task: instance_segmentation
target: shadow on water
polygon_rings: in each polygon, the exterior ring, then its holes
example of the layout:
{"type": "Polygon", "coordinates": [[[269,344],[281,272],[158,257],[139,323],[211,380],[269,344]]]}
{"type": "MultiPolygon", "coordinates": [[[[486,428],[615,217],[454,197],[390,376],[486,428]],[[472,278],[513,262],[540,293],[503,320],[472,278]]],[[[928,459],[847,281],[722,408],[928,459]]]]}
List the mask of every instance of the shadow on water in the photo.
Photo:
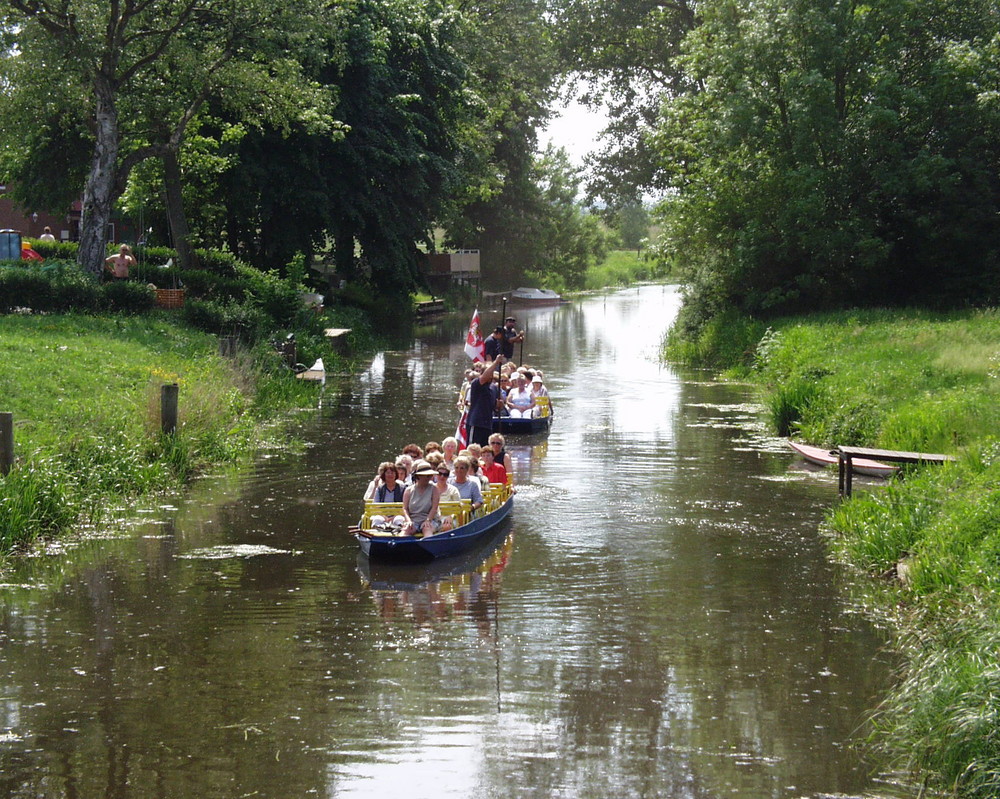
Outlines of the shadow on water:
{"type": "Polygon", "coordinates": [[[15,797],[379,796],[438,797],[444,792],[493,797],[847,797],[903,795],[870,774],[852,745],[891,674],[879,636],[848,601],[849,576],[828,562],[816,528],[836,493],[836,477],[791,470],[794,460],[763,428],[749,390],[662,365],[657,347],[678,303],[675,289],[656,285],[519,315],[527,330],[524,359],[541,365],[558,410],[549,436],[510,443],[518,490],[512,517],[489,546],[460,561],[401,571],[367,564],[346,531],[360,513],[360,495],[377,465],[409,442],[441,441],[456,425],[455,386],[467,361],[461,348],[467,319],[448,317],[399,349],[384,351],[318,410],[297,415],[293,427],[310,444],[302,455],[272,454],[244,479],[201,479],[186,496],[140,508],[143,521],[20,566],[0,589],[0,795],[15,797]]]}

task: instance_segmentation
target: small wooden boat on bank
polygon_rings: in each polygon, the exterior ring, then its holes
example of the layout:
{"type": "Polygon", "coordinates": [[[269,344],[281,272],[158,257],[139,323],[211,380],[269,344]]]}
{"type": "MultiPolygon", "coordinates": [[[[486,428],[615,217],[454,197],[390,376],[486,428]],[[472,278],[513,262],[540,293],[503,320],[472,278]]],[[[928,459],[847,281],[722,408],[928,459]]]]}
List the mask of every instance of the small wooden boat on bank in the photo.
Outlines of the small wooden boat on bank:
{"type": "MultiPolygon", "coordinates": [[[[788,445],[808,462],[823,467],[839,465],[839,458],[837,452],[789,440],[788,445]]],[[[886,478],[891,476],[898,471],[898,467],[865,458],[853,458],[852,463],[853,470],[858,473],[876,477],[886,478]]]]}
{"type": "Polygon", "coordinates": [[[528,287],[520,287],[509,294],[509,301],[511,305],[515,305],[521,307],[540,307],[560,305],[565,301],[553,290],[528,287]]]}
{"type": "Polygon", "coordinates": [[[380,503],[366,502],[363,515],[358,525],[350,530],[359,543],[362,553],[372,560],[401,563],[419,563],[455,556],[474,548],[490,536],[501,522],[510,515],[513,505],[513,487],[508,485],[493,484],[484,492],[484,505],[474,512],[468,500],[439,503],[439,511],[442,516],[453,515],[458,524],[451,530],[424,537],[404,536],[393,530],[377,529],[371,525],[371,518],[377,515],[390,518],[402,512],[402,503],[380,503]]]}

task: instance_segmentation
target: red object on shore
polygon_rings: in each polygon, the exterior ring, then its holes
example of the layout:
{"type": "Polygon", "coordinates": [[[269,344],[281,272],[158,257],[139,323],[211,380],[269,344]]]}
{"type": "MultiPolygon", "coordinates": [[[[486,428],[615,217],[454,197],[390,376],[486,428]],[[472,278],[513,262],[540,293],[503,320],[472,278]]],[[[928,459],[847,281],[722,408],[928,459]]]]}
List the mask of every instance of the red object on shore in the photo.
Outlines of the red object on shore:
{"type": "Polygon", "coordinates": [[[21,247],[21,260],[27,260],[44,261],[44,258],[30,247],[21,247]]]}

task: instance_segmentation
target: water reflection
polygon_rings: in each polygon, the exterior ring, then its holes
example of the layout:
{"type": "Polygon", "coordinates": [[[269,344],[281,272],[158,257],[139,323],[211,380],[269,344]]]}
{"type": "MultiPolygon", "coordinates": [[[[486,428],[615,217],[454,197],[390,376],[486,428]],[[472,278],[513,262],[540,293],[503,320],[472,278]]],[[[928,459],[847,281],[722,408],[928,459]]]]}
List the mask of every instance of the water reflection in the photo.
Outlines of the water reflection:
{"type": "MultiPolygon", "coordinates": [[[[380,617],[389,621],[406,621],[419,628],[430,628],[442,623],[463,620],[473,624],[481,637],[495,639],[494,622],[498,622],[497,610],[503,572],[510,560],[514,538],[504,529],[484,546],[463,555],[420,566],[375,563],[360,555],[358,570],[365,588],[370,592],[380,617]]],[[[509,528],[509,522],[502,527],[509,528]]]]}

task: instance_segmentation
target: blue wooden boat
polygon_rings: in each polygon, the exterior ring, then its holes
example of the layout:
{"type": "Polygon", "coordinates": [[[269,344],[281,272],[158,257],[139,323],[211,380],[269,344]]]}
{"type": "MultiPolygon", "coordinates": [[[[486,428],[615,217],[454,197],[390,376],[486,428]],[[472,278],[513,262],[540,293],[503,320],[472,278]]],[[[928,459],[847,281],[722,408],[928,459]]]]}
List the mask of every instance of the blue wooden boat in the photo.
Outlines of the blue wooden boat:
{"type": "Polygon", "coordinates": [[[552,415],[542,417],[524,418],[502,417],[493,417],[493,432],[498,432],[507,435],[530,435],[549,431],[553,419],[552,415]]]}
{"type": "Polygon", "coordinates": [[[546,432],[550,429],[554,417],[553,408],[549,397],[543,396],[536,399],[541,409],[541,415],[537,417],[525,418],[503,417],[493,417],[493,432],[498,432],[507,435],[528,435],[546,432]]]}
{"type": "MultiPolygon", "coordinates": [[[[374,529],[368,526],[368,520],[373,511],[386,516],[393,511],[392,504],[386,503],[373,507],[368,504],[359,526],[350,529],[361,547],[362,553],[372,560],[402,563],[420,563],[458,555],[475,547],[491,535],[494,530],[510,513],[513,506],[513,493],[509,486],[499,486],[487,493],[485,505],[477,512],[458,517],[463,523],[449,531],[426,537],[401,536],[390,532],[374,529]]],[[[441,513],[462,512],[462,503],[440,503],[441,513]]]]}
{"type": "Polygon", "coordinates": [[[394,591],[417,590],[446,581],[464,578],[477,571],[483,573],[505,568],[512,546],[513,536],[509,531],[509,523],[503,522],[494,527],[484,539],[474,547],[454,557],[440,558],[428,563],[388,563],[381,561],[374,561],[360,553],[357,560],[357,570],[365,585],[375,590],[389,590],[394,591]]]}

